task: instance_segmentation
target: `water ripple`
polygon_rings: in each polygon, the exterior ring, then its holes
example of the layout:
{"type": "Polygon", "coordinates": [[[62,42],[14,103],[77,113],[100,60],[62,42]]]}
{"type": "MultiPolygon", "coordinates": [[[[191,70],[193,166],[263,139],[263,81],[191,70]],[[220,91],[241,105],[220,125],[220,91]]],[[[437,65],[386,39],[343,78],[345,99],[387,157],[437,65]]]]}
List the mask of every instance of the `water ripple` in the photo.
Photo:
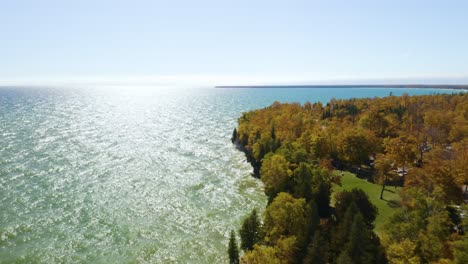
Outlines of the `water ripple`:
{"type": "Polygon", "coordinates": [[[0,146],[0,261],[52,263],[56,262],[177,263],[190,262],[201,263],[226,262],[226,244],[229,228],[239,225],[239,219],[254,207],[263,208],[265,200],[259,184],[249,176],[250,167],[238,164],[242,157],[229,143],[230,130],[235,124],[236,113],[225,119],[222,105],[217,105],[210,94],[150,93],[141,95],[124,91],[118,94],[99,90],[14,90],[2,89],[0,93],[0,134],[2,138],[0,146]],[[241,182],[250,182],[242,189],[252,189],[248,196],[240,192],[241,182]]]}

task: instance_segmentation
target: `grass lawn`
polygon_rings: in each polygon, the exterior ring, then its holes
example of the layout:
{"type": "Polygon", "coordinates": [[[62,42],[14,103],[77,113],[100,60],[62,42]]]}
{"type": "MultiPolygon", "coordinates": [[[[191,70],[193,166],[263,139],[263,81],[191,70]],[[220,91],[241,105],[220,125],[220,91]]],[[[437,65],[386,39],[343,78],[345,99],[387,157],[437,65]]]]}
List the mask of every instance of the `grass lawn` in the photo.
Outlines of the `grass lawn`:
{"type": "MultiPolygon", "coordinates": [[[[387,186],[384,192],[383,196],[384,200],[379,199],[382,186],[380,185],[374,184],[362,179],[358,178],[353,174],[345,171],[341,181],[341,186],[335,185],[333,187],[333,193],[338,192],[344,190],[350,190],[354,188],[359,188],[366,192],[369,197],[370,201],[378,208],[378,214],[376,219],[374,223],[375,225],[375,231],[378,235],[383,227],[384,222],[388,219],[399,205],[401,198],[399,194],[401,187],[398,187],[396,191],[394,186],[387,186]]],[[[332,195],[332,204],[335,204],[333,199],[334,195],[332,195]]],[[[339,171],[334,172],[339,174],[339,171]]]]}

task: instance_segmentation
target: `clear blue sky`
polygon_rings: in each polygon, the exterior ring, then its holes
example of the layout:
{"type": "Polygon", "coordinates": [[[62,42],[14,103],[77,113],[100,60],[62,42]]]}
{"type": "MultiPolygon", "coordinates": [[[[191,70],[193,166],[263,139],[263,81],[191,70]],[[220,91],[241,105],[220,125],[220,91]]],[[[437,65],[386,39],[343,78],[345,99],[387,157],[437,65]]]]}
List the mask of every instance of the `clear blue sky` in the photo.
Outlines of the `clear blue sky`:
{"type": "Polygon", "coordinates": [[[71,1],[29,0],[2,1],[0,9],[0,82],[33,80],[86,79],[152,78],[186,76],[231,76],[231,80],[245,78],[289,82],[356,79],[444,81],[461,82],[468,81],[468,1],[389,1],[251,1],[211,1],[89,0],[71,1]]]}

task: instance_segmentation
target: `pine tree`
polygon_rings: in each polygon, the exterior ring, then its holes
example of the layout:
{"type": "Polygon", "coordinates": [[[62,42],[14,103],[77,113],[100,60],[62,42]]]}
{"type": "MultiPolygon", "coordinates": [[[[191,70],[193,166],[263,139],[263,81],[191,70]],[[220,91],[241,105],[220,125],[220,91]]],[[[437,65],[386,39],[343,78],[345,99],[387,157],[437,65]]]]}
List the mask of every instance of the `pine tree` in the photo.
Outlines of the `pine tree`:
{"type": "Polygon", "coordinates": [[[378,263],[388,263],[386,258],[382,247],[378,238],[365,222],[364,218],[361,213],[357,213],[354,217],[349,235],[348,242],[344,247],[344,251],[346,251],[353,261],[353,263],[361,263],[365,264],[378,263]]]}
{"type": "Polygon", "coordinates": [[[229,244],[228,252],[229,258],[229,263],[232,264],[239,264],[239,251],[236,239],[234,230],[231,230],[229,244]]]}
{"type": "Polygon", "coordinates": [[[303,262],[305,264],[322,264],[328,263],[329,255],[328,257],[329,248],[329,244],[327,240],[323,237],[322,231],[318,230],[317,229],[314,234],[313,238],[309,245],[307,249],[307,254],[304,259],[303,262]]]}
{"type": "Polygon", "coordinates": [[[293,171],[292,181],[291,185],[292,193],[296,198],[305,198],[308,202],[313,198],[312,187],[313,183],[312,182],[312,174],[310,169],[308,165],[304,162],[300,162],[298,167],[293,171]]]}
{"type": "Polygon", "coordinates": [[[358,210],[362,215],[366,223],[371,228],[379,210],[371,203],[367,194],[361,189],[354,188],[350,191],[344,191],[339,193],[335,195],[335,214],[338,219],[344,219],[345,214],[350,207],[351,207],[351,203],[354,203],[354,206],[357,206],[358,210]]]}
{"type": "Polygon", "coordinates": [[[330,214],[330,202],[331,186],[324,181],[321,176],[317,175],[316,176],[317,180],[316,181],[316,186],[314,189],[315,200],[318,207],[318,211],[321,218],[327,218],[330,214]]]}
{"type": "Polygon", "coordinates": [[[352,201],[349,205],[344,216],[338,218],[338,225],[334,228],[330,245],[331,256],[336,262],[338,258],[343,252],[343,247],[348,241],[349,236],[354,217],[359,211],[354,201],[352,201]]]}
{"type": "Polygon", "coordinates": [[[245,219],[239,232],[240,233],[241,241],[241,247],[244,251],[251,250],[252,250],[255,244],[260,241],[261,235],[261,225],[256,209],[253,209],[253,210],[249,216],[245,219]]]}
{"type": "Polygon", "coordinates": [[[352,258],[354,263],[372,263],[370,262],[364,262],[360,260],[370,260],[372,256],[368,256],[372,253],[368,251],[370,246],[371,246],[368,240],[369,234],[369,230],[367,230],[367,227],[361,214],[357,213],[354,217],[353,221],[349,235],[348,242],[344,248],[348,253],[348,255],[352,258]]]}
{"type": "Polygon", "coordinates": [[[233,133],[231,139],[232,143],[236,144],[238,140],[238,135],[237,130],[238,129],[234,128],[233,133]]]}
{"type": "Polygon", "coordinates": [[[308,204],[309,208],[308,219],[308,230],[310,233],[310,235],[312,235],[318,231],[320,223],[320,218],[317,205],[316,204],[312,199],[308,204]]]}

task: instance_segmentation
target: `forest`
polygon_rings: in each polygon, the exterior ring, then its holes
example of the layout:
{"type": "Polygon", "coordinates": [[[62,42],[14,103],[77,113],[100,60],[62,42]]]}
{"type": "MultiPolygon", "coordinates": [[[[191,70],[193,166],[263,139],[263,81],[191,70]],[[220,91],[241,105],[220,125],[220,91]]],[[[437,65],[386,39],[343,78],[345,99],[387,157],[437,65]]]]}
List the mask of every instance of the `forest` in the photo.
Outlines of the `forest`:
{"type": "Polygon", "coordinates": [[[240,230],[231,230],[228,252],[230,263],[437,263],[468,263],[468,241],[465,231],[467,227],[467,211],[468,117],[468,93],[449,94],[451,95],[401,96],[341,100],[333,99],[326,104],[319,103],[274,103],[269,107],[244,113],[238,120],[238,127],[233,130],[232,141],[237,148],[245,153],[247,160],[253,167],[253,175],[262,181],[268,200],[267,206],[260,215],[255,207],[243,220],[240,230]],[[360,188],[333,192],[333,186],[340,186],[343,172],[351,172],[358,177],[381,187],[378,197],[371,197],[360,188]],[[397,193],[401,198],[395,206],[378,234],[375,230],[375,220],[379,211],[370,198],[385,200],[389,192],[397,193]]]}

